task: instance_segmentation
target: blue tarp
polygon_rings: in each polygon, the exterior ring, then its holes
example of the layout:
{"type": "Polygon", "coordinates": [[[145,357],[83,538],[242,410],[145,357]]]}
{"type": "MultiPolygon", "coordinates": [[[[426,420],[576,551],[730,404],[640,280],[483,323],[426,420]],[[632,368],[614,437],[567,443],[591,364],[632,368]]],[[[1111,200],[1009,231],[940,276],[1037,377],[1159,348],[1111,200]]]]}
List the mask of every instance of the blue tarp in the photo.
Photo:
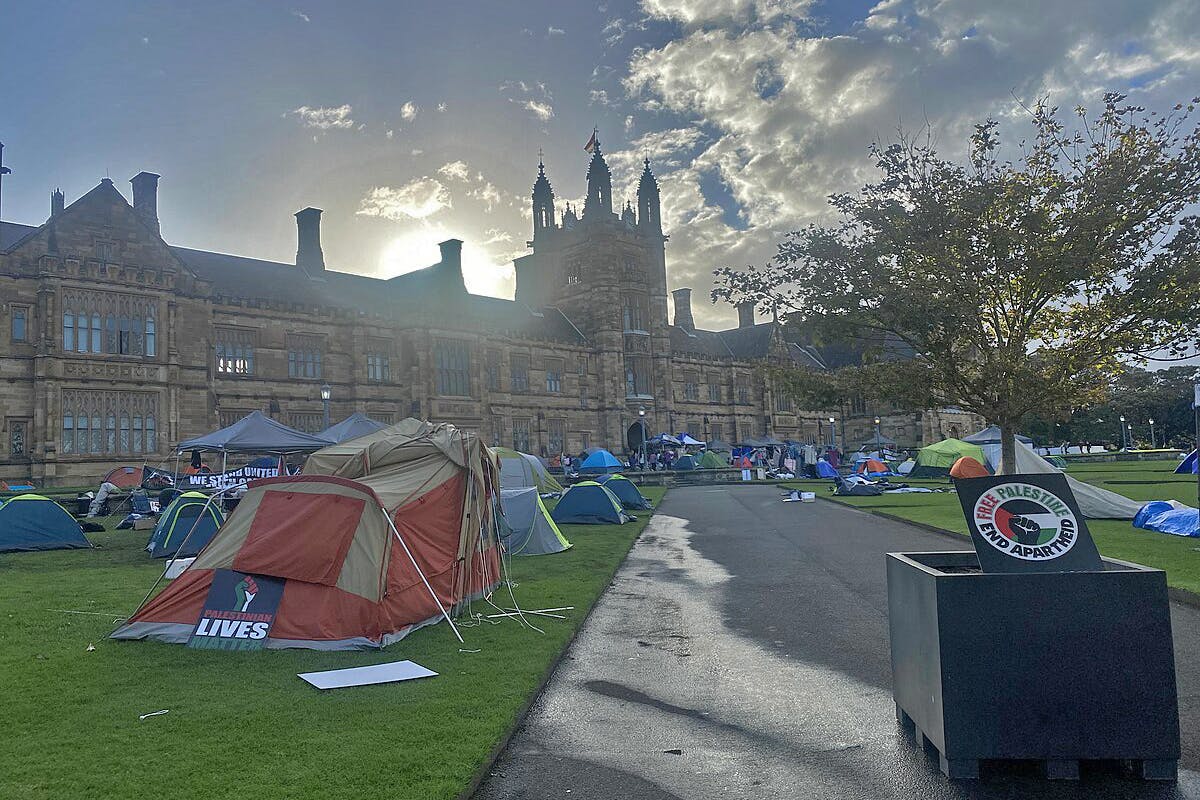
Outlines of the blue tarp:
{"type": "Polygon", "coordinates": [[[552,519],[559,524],[622,524],[634,519],[624,513],[620,502],[614,494],[599,483],[587,481],[571,486],[560,499],[551,513],[552,519]]]}
{"type": "Polygon", "coordinates": [[[582,473],[603,473],[619,471],[623,467],[622,463],[606,450],[600,449],[586,458],[582,463],[579,471],[582,473]]]}
{"type": "Polygon", "coordinates": [[[652,508],[651,502],[642,495],[636,485],[622,475],[602,475],[597,478],[597,482],[601,483],[618,498],[624,508],[629,509],[640,509],[644,510],[652,508]]]}
{"type": "Polygon", "coordinates": [[[819,478],[838,478],[838,471],[827,461],[824,459],[818,459],[816,467],[819,478]]]}
{"type": "Polygon", "coordinates": [[[78,522],[64,509],[53,501],[39,495],[27,494],[16,496],[0,506],[0,552],[49,550],[91,547],[78,522]]]}
{"type": "Polygon", "coordinates": [[[1184,506],[1179,506],[1163,501],[1152,501],[1141,508],[1133,520],[1133,527],[1180,536],[1191,537],[1200,536],[1200,521],[1197,509],[1184,506]]]}
{"type": "Polygon", "coordinates": [[[1181,463],[1174,472],[1177,474],[1197,474],[1200,463],[1200,459],[1198,459],[1197,450],[1193,450],[1181,463]]]}

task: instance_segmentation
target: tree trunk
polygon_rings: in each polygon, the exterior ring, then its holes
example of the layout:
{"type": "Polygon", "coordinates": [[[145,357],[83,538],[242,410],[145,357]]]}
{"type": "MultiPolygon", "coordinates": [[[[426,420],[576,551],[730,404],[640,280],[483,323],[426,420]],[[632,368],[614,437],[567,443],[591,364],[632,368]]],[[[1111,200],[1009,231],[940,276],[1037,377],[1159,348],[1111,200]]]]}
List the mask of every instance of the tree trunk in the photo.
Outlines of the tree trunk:
{"type": "Polygon", "coordinates": [[[1013,474],[1017,473],[1016,458],[1016,444],[1014,423],[1009,420],[1000,422],[1003,474],[1013,474]]]}

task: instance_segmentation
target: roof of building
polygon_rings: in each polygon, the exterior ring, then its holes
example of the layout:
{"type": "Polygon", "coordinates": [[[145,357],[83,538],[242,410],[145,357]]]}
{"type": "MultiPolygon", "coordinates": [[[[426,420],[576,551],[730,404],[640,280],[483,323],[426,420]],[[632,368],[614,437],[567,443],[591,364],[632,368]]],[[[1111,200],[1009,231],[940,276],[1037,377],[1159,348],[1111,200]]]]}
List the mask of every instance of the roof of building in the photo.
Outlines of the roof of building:
{"type": "Polygon", "coordinates": [[[25,225],[16,223],[0,221],[0,251],[7,250],[24,238],[38,229],[38,226],[25,225]]]}

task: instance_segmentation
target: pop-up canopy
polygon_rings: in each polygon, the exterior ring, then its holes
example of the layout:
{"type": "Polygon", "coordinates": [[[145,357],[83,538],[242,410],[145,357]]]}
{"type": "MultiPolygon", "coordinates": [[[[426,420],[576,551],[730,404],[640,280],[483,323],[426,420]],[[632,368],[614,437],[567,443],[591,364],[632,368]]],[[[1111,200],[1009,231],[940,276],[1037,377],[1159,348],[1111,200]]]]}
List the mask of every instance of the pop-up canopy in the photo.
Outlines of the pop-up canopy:
{"type": "Polygon", "coordinates": [[[353,439],[383,429],[386,425],[370,418],[363,414],[357,412],[320,432],[317,436],[339,443],[353,439]]]}
{"type": "Polygon", "coordinates": [[[229,426],[210,433],[181,442],[177,446],[176,451],[203,450],[231,453],[311,453],[333,444],[332,440],[316,435],[306,433],[289,427],[272,419],[260,411],[254,411],[229,426]]]}

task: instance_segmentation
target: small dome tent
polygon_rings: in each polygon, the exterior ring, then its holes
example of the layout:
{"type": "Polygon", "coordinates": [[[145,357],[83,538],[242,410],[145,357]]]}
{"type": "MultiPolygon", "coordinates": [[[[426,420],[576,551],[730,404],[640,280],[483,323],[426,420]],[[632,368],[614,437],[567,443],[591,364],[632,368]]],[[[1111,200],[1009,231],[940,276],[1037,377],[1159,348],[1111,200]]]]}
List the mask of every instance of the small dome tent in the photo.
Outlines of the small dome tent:
{"type": "Polygon", "coordinates": [[[502,489],[500,495],[503,518],[501,529],[501,540],[507,552],[514,556],[528,556],[557,553],[569,549],[572,545],[562,534],[543,504],[536,487],[517,489],[502,489]]]}
{"type": "Polygon", "coordinates": [[[62,507],[48,498],[37,494],[21,494],[0,505],[0,552],[33,551],[60,549],[88,548],[92,546],[85,536],[78,522],[62,507]]]}
{"type": "Polygon", "coordinates": [[[498,456],[500,463],[500,480],[502,489],[512,489],[534,487],[542,494],[562,493],[563,486],[551,475],[539,459],[532,455],[506,448],[494,448],[493,452],[498,456]]]}
{"type": "Polygon", "coordinates": [[[146,547],[153,558],[186,558],[196,556],[213,537],[225,520],[215,501],[209,502],[209,497],[200,492],[190,491],[177,496],[163,512],[153,530],[146,547]]]}
{"type": "Polygon", "coordinates": [[[623,511],[621,503],[615,495],[601,484],[594,481],[583,481],[570,487],[559,500],[551,514],[552,519],[559,524],[622,524],[634,519],[623,511]]]}
{"type": "Polygon", "coordinates": [[[691,471],[698,468],[697,461],[693,455],[687,454],[676,459],[671,468],[678,471],[691,471]]]}
{"type": "Polygon", "coordinates": [[[618,498],[624,509],[643,510],[651,509],[652,505],[648,498],[644,497],[636,485],[623,475],[617,474],[598,476],[597,481],[603,485],[618,498]]]}
{"type": "Polygon", "coordinates": [[[923,448],[918,452],[915,466],[907,476],[914,479],[948,477],[951,469],[959,457],[968,456],[981,463],[985,463],[984,453],[978,445],[970,444],[957,439],[950,438],[923,448]]]}
{"type": "Polygon", "coordinates": [[[697,464],[697,468],[702,469],[714,469],[729,468],[728,462],[714,451],[710,449],[700,454],[697,464]]]}
{"type": "Polygon", "coordinates": [[[1175,474],[1197,474],[1200,469],[1200,460],[1198,460],[1197,450],[1193,450],[1180,464],[1174,471],[1175,474]]]}
{"type": "Polygon", "coordinates": [[[622,467],[622,463],[614,456],[606,450],[601,449],[587,457],[580,466],[580,473],[598,474],[619,471],[622,467]]]}

